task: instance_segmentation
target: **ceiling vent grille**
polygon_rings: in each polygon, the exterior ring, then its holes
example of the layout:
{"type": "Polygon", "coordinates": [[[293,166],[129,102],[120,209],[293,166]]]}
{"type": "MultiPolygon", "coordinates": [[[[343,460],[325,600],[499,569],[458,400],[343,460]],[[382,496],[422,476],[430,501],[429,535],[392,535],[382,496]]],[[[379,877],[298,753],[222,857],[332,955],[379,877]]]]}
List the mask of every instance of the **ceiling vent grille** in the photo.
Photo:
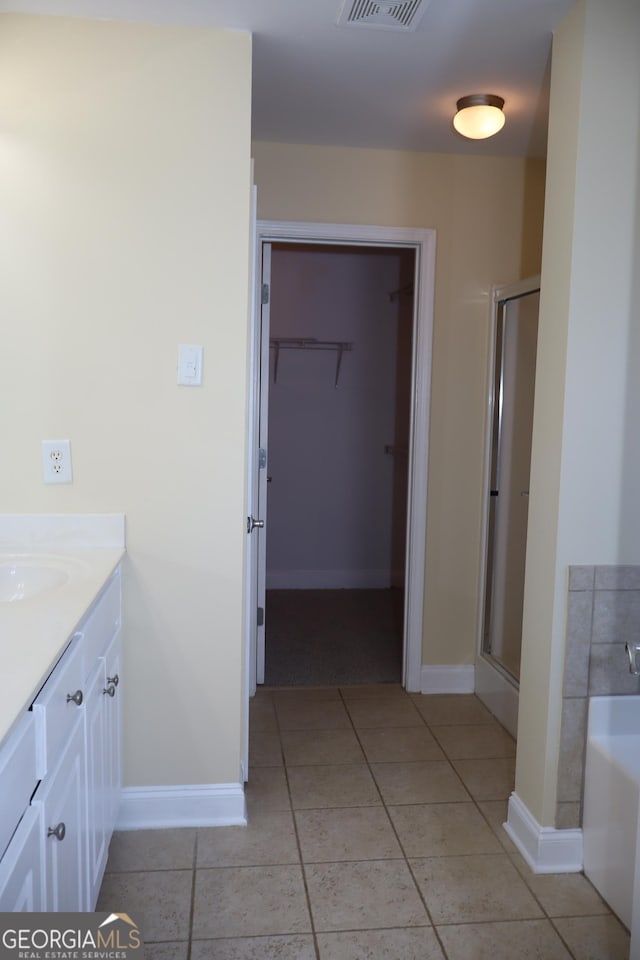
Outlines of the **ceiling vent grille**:
{"type": "Polygon", "coordinates": [[[431,0],[344,0],[337,22],[338,26],[361,27],[405,31],[414,31],[431,0]]]}

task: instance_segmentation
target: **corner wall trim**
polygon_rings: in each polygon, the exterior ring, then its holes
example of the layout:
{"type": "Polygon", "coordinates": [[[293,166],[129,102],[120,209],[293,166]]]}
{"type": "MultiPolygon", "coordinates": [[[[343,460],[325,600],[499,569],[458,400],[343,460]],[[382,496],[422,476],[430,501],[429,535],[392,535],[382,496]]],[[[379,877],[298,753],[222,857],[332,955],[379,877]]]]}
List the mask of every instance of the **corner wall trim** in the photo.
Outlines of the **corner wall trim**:
{"type": "Polygon", "coordinates": [[[462,694],[473,693],[475,689],[475,667],[471,665],[422,665],[421,674],[421,693],[426,694],[462,694]]]}
{"type": "Polygon", "coordinates": [[[508,808],[508,818],[503,827],[535,874],[580,872],[583,867],[583,835],[581,829],[572,829],[560,830],[550,827],[541,827],[521,799],[514,791],[510,796],[508,808]]]}
{"type": "Polygon", "coordinates": [[[136,787],[123,789],[116,827],[117,830],[155,829],[175,827],[194,827],[240,825],[246,825],[246,809],[243,785],[239,783],[197,785],[136,787]]]}

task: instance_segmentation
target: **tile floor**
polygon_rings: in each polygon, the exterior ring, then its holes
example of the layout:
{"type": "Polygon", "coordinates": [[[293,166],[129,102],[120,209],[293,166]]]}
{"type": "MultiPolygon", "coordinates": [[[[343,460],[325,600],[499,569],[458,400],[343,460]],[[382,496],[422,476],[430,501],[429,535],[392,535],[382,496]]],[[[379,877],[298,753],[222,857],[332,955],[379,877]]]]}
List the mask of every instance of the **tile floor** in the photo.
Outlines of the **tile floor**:
{"type": "Polygon", "coordinates": [[[398,685],[338,688],[260,689],[251,705],[250,781],[247,787],[248,826],[119,833],[114,836],[98,909],[127,911],[142,925],[148,960],[452,960],[628,960],[629,935],[582,875],[533,876],[502,829],[514,774],[515,743],[474,696],[423,696],[406,694],[398,685]]]}

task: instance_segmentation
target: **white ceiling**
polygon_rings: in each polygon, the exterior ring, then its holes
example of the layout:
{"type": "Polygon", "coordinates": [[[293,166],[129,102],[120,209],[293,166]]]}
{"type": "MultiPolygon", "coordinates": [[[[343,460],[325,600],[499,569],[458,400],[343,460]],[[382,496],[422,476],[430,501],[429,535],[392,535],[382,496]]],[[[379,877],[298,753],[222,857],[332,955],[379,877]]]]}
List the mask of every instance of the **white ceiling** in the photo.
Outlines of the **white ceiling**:
{"type": "Polygon", "coordinates": [[[545,150],[551,35],[575,0],[426,0],[428,6],[414,33],[336,25],[343,0],[0,0],[0,10],[208,26],[247,30],[253,32],[253,137],[260,140],[509,156],[544,156],[545,150]],[[472,93],[494,93],[504,97],[507,124],[494,139],[478,143],[467,142],[452,129],[451,120],[457,98],[472,93]]]}

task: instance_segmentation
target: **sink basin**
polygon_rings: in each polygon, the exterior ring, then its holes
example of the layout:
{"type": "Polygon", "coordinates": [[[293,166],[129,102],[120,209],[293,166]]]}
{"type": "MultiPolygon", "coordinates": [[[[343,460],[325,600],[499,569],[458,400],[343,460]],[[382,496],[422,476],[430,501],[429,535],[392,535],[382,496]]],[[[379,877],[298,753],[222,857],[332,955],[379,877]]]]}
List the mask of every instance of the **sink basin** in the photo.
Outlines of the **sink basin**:
{"type": "Polygon", "coordinates": [[[9,602],[27,599],[58,588],[66,583],[70,577],[70,572],[63,563],[51,558],[5,558],[0,559],[0,602],[9,602]]]}

